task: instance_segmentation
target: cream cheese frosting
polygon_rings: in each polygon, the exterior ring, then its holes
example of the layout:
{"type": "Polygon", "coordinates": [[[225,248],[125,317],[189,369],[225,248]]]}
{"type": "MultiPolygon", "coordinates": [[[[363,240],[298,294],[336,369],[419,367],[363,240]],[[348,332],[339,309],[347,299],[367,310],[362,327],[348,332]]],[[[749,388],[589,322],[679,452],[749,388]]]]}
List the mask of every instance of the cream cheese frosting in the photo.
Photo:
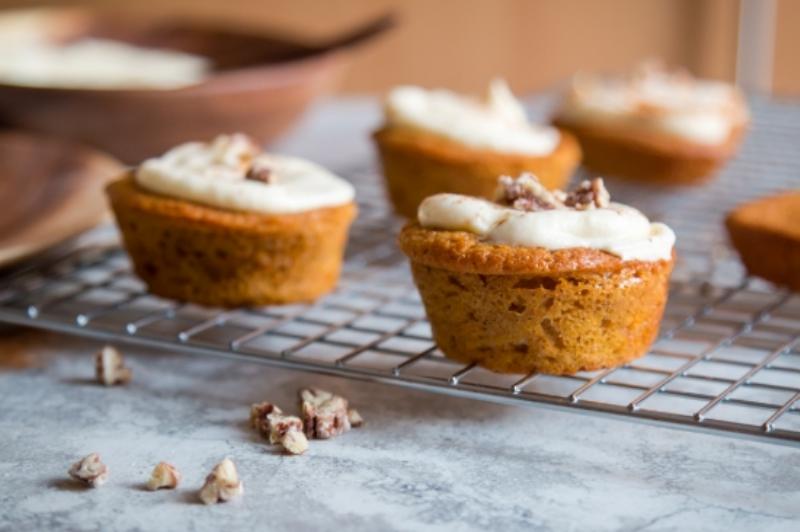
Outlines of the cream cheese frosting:
{"type": "Polygon", "coordinates": [[[560,136],[556,128],[531,124],[528,120],[524,109],[503,80],[494,80],[490,85],[485,99],[481,101],[442,89],[429,90],[414,86],[401,86],[392,90],[387,97],[385,107],[387,124],[421,129],[473,148],[533,156],[546,156],[553,152],[559,144],[560,136]]]}
{"type": "Polygon", "coordinates": [[[0,80],[5,83],[25,86],[46,87],[110,89],[134,89],[139,88],[162,89],[174,89],[198,83],[206,77],[212,65],[209,60],[199,56],[168,50],[143,48],[120,42],[103,39],[83,39],[69,44],[55,44],[44,42],[30,42],[17,46],[3,46],[0,52],[0,80]]]}
{"type": "Polygon", "coordinates": [[[575,76],[570,91],[561,108],[560,118],[568,122],[579,123],[592,123],[659,132],[695,143],[706,145],[718,145],[727,142],[733,129],[748,121],[748,111],[742,94],[735,86],[719,81],[695,79],[682,71],[670,72],[660,66],[649,63],[640,67],[633,75],[626,78],[581,74],[575,76]]]}
{"type": "Polygon", "coordinates": [[[552,250],[572,248],[589,248],[603,250],[625,260],[653,261],[671,259],[676,234],[663,223],[652,223],[639,211],[626,205],[611,203],[606,207],[587,210],[555,209],[536,211],[524,211],[501,205],[483,199],[455,194],[437,194],[423,201],[418,210],[418,221],[425,228],[471,232],[487,242],[527,247],[540,247],[552,250]]]}
{"type": "Polygon", "coordinates": [[[32,9],[0,14],[0,82],[17,85],[43,87],[108,89],[172,89],[195,84],[203,80],[211,69],[211,60],[200,56],[171,50],[141,47],[120,41],[98,38],[82,38],[75,40],[63,30],[72,26],[69,14],[63,20],[60,15],[32,9]]]}
{"type": "Polygon", "coordinates": [[[318,165],[298,158],[282,155],[260,153],[256,145],[245,134],[220,135],[211,142],[189,142],[176,147],[159,157],[146,160],[137,169],[134,177],[138,185],[149,191],[214,207],[238,211],[268,214],[286,214],[342,205],[352,202],[356,192],[351,184],[318,165]],[[248,178],[252,169],[263,170],[269,177],[268,182],[248,178]]]}

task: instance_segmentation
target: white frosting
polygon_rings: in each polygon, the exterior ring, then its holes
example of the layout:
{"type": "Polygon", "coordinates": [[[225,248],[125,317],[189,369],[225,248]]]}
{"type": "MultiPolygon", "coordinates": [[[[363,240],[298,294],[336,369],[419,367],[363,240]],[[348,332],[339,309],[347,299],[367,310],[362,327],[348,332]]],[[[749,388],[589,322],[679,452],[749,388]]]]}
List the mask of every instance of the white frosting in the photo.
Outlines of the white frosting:
{"type": "Polygon", "coordinates": [[[165,195],[224,209],[269,214],[287,214],[346,204],[352,201],[355,194],[351,184],[316,164],[293,157],[271,154],[258,154],[250,139],[243,135],[221,135],[211,143],[191,142],[175,147],[160,157],[147,160],[135,172],[136,182],[145,189],[165,195]],[[251,165],[268,168],[274,181],[269,184],[244,178],[251,165]]]}
{"type": "Polygon", "coordinates": [[[421,225],[427,228],[463,231],[471,232],[489,242],[528,247],[540,247],[552,250],[572,248],[589,248],[602,250],[617,256],[624,260],[637,260],[650,261],[671,259],[676,234],[667,226],[660,223],[652,223],[639,211],[629,206],[613,203],[608,207],[587,210],[557,209],[527,212],[507,207],[482,199],[454,194],[437,194],[424,200],[418,209],[418,218],[421,225]]]}
{"type": "Polygon", "coordinates": [[[211,68],[210,60],[202,57],[170,50],[144,48],[112,40],[87,38],[65,44],[53,43],[23,32],[0,40],[0,82],[8,84],[41,87],[83,88],[102,89],[134,89],[139,88],[162,89],[174,89],[198,83],[206,77],[211,68]]]}
{"type": "Polygon", "coordinates": [[[553,152],[560,141],[559,131],[555,128],[530,124],[527,119],[524,108],[513,95],[505,82],[501,80],[491,82],[485,101],[478,101],[444,89],[428,90],[413,86],[403,86],[393,89],[389,94],[385,103],[387,124],[407,126],[424,130],[474,148],[534,156],[544,156],[553,152]]]}
{"type": "Polygon", "coordinates": [[[667,134],[695,143],[707,145],[718,145],[726,142],[733,128],[747,121],[748,113],[742,96],[734,86],[719,81],[697,80],[680,73],[670,73],[658,68],[650,67],[641,71],[629,79],[579,75],[574,79],[571,93],[562,106],[561,118],[574,123],[597,123],[624,128],[650,130],[667,134]]]}

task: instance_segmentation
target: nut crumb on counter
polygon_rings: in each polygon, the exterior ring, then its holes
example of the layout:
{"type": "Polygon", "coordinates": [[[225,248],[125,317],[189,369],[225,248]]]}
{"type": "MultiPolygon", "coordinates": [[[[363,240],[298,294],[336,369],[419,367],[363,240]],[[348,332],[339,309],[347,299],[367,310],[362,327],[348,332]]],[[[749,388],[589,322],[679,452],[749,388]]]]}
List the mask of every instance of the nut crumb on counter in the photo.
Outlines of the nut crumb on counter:
{"type": "Polygon", "coordinates": [[[251,405],[250,416],[251,426],[255,429],[272,444],[280,444],[289,454],[302,454],[308,449],[308,442],[303,430],[303,422],[299,417],[295,416],[284,415],[280,408],[268,401],[251,405]]]}
{"type": "Polygon", "coordinates": [[[225,458],[213,468],[206,478],[204,484],[199,493],[199,496],[203,503],[208,505],[222,502],[226,502],[243,495],[243,484],[239,478],[238,473],[234,464],[230,458],[225,458]]]}
{"type": "Polygon", "coordinates": [[[356,428],[360,427],[364,424],[364,420],[360,413],[356,409],[350,408],[348,411],[348,419],[351,427],[356,428]]]}
{"type": "Polygon", "coordinates": [[[120,352],[114,346],[106,345],[95,355],[95,371],[98,382],[106,386],[110,386],[128,383],[132,377],[132,370],[124,365],[124,358],[120,352]]]}
{"type": "Polygon", "coordinates": [[[252,428],[258,431],[263,437],[269,437],[271,431],[268,416],[273,413],[281,414],[282,410],[272,403],[269,402],[253,403],[250,409],[250,421],[252,428]]]}
{"type": "Polygon", "coordinates": [[[71,477],[80,481],[91,487],[98,487],[104,484],[108,479],[108,467],[102,462],[98,453],[91,453],[73,464],[70,468],[68,472],[71,477]]]}
{"type": "Polygon", "coordinates": [[[161,489],[173,489],[178,486],[182,478],[182,476],[178,470],[171,464],[162,461],[157,464],[153,470],[147,484],[147,489],[154,491],[161,489]]]}
{"type": "Polygon", "coordinates": [[[311,439],[326,439],[337,436],[347,431],[351,428],[348,405],[348,401],[342,397],[320,389],[312,388],[304,388],[299,391],[304,428],[306,436],[311,439]]]}
{"type": "Polygon", "coordinates": [[[250,408],[250,425],[272,444],[280,444],[289,454],[303,454],[309,447],[308,439],[328,439],[338,435],[354,427],[361,427],[364,423],[364,419],[357,410],[349,408],[348,401],[342,397],[327,391],[315,388],[304,388],[299,391],[301,417],[287,415],[275,404],[267,401],[252,404],[250,408]]]}

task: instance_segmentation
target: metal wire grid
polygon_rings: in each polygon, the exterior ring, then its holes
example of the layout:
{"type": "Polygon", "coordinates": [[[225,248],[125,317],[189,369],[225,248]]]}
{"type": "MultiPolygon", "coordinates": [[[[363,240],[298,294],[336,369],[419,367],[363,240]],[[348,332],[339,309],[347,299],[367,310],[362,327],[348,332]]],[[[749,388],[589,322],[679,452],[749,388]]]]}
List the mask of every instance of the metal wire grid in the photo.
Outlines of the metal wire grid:
{"type": "Polygon", "coordinates": [[[800,296],[774,289],[759,280],[745,279],[718,226],[722,213],[743,199],[790,186],[800,171],[798,156],[784,147],[800,142],[800,110],[788,105],[756,101],[754,129],[740,156],[716,182],[702,189],[686,191],[651,190],[612,181],[610,188],[620,200],[633,203],[671,223],[679,233],[679,256],[659,339],[646,356],[623,367],[568,376],[494,374],[482,368],[450,361],[436,349],[420,301],[393,238],[401,223],[390,215],[373,171],[350,172],[359,189],[361,215],[353,231],[342,281],[336,292],[314,304],[225,311],[166,301],[147,294],[142,284],[132,275],[126,255],[116,246],[79,248],[70,255],[6,281],[0,291],[0,320],[107,340],[132,343],[197,354],[222,355],[298,369],[387,382],[434,391],[519,404],[541,404],[625,415],[630,418],[669,421],[697,428],[718,429],[786,441],[800,440],[800,296]]]}

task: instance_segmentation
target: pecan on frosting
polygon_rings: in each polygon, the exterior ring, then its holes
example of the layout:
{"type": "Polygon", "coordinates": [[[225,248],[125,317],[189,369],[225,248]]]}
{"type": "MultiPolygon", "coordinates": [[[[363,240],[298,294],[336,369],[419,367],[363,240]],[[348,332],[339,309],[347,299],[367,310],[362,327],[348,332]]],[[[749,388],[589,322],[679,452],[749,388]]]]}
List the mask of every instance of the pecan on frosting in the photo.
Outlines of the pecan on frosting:
{"type": "Polygon", "coordinates": [[[577,210],[583,210],[608,207],[610,200],[610,195],[605,186],[602,178],[595,178],[591,180],[584,180],[574,189],[568,194],[564,200],[564,205],[577,210]]]}
{"type": "Polygon", "coordinates": [[[558,209],[564,207],[559,191],[551,192],[544,187],[533,174],[526,173],[515,179],[509,176],[500,176],[498,190],[496,196],[496,202],[519,210],[534,211],[558,209]]]}
{"type": "Polygon", "coordinates": [[[585,210],[608,207],[610,200],[610,196],[604,185],[603,178],[596,178],[582,181],[577,187],[568,193],[559,190],[549,191],[542,185],[534,175],[526,173],[515,179],[505,175],[499,179],[499,185],[495,200],[498,204],[525,211],[536,211],[562,209],[585,210]]]}
{"type": "Polygon", "coordinates": [[[271,169],[257,162],[255,162],[248,170],[245,175],[245,179],[248,180],[257,181],[266,184],[270,184],[276,182],[275,176],[271,170],[271,169]]]}

